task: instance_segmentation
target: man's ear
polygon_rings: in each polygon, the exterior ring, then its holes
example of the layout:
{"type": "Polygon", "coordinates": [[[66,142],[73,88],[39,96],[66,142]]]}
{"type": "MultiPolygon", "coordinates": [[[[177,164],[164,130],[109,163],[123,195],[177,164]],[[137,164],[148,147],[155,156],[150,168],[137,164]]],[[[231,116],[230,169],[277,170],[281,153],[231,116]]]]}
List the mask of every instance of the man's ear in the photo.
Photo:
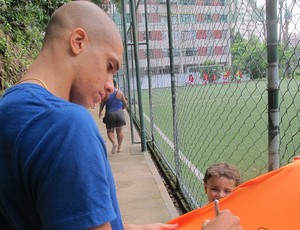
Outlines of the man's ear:
{"type": "Polygon", "coordinates": [[[87,35],[84,29],[80,28],[76,28],[71,32],[69,40],[71,51],[74,55],[77,55],[81,53],[86,44],[87,40],[87,35]]]}

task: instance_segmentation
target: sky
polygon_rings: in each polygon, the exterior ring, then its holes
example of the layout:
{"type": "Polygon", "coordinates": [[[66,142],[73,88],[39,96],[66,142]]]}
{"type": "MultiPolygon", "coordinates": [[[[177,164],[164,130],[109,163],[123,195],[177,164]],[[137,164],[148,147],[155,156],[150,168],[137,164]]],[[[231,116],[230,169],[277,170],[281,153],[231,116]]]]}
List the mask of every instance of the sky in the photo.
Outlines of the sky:
{"type": "MultiPolygon", "coordinates": [[[[300,0],[285,0],[288,8],[291,8],[292,5],[293,7],[292,9],[291,22],[289,26],[289,32],[299,33],[300,33],[300,0]],[[295,3],[293,5],[293,2],[297,2],[295,3]]],[[[257,5],[260,6],[265,5],[266,3],[266,1],[274,1],[272,0],[257,0],[257,5]]],[[[285,1],[284,4],[284,9],[286,8],[285,5],[285,1]]],[[[277,4],[279,1],[280,0],[277,0],[277,4]]]]}

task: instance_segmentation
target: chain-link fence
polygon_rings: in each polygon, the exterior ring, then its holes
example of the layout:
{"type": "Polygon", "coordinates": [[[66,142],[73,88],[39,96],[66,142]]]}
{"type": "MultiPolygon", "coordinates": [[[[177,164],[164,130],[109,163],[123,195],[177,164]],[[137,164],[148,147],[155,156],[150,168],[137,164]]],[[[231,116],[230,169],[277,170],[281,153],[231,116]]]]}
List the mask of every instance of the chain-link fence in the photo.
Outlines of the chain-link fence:
{"type": "Polygon", "coordinates": [[[237,166],[244,181],[286,164],[296,155],[300,155],[299,147],[300,133],[300,62],[300,1],[294,0],[269,1],[241,0],[157,0],[137,1],[123,1],[123,15],[114,16],[124,34],[125,54],[125,64],[119,74],[119,81],[130,100],[130,108],[131,118],[140,129],[143,151],[146,143],[160,163],[160,167],[171,177],[173,189],[182,193],[190,208],[200,207],[207,203],[202,181],[205,170],[215,162],[227,162],[237,166]]]}

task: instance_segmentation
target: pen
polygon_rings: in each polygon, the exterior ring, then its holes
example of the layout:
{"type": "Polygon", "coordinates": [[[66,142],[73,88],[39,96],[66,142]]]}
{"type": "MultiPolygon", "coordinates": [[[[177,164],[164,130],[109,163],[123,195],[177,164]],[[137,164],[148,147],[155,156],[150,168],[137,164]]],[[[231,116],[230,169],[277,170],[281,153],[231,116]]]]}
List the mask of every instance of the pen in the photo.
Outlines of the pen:
{"type": "Polygon", "coordinates": [[[219,202],[216,198],[216,200],[214,200],[214,205],[215,213],[216,217],[219,213],[219,202]]]}

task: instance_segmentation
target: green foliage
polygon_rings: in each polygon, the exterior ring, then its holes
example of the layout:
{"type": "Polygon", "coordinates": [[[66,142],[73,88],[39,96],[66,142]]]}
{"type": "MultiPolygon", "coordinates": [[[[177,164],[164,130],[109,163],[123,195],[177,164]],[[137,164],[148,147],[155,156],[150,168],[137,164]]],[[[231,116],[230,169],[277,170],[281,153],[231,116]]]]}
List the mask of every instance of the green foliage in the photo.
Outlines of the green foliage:
{"type": "MultiPolygon", "coordinates": [[[[231,49],[232,57],[233,61],[232,68],[233,72],[240,70],[244,73],[249,75],[252,79],[256,79],[265,78],[267,74],[266,71],[267,67],[267,63],[266,44],[258,39],[254,37],[249,40],[243,39],[240,34],[237,33],[233,38],[231,49]]],[[[290,45],[284,45],[282,44],[278,46],[279,71],[280,78],[299,78],[300,66],[299,68],[300,50],[300,46],[293,47],[290,45]]]]}
{"type": "Polygon", "coordinates": [[[258,39],[254,37],[249,40],[243,39],[238,32],[234,37],[231,48],[232,58],[233,61],[232,66],[232,72],[236,73],[235,72],[239,70],[244,74],[246,74],[253,79],[265,78],[266,76],[267,61],[265,57],[266,57],[266,45],[258,39]]]}
{"type": "Polygon", "coordinates": [[[114,0],[114,4],[115,4],[117,9],[119,12],[120,14],[122,11],[122,7],[121,3],[122,5],[122,0],[114,0]]]}
{"type": "Polygon", "coordinates": [[[300,44],[295,47],[285,45],[279,45],[278,54],[279,52],[279,69],[280,77],[283,78],[299,78],[300,76],[300,61],[299,63],[300,57],[300,44]]]}
{"type": "Polygon", "coordinates": [[[51,14],[60,6],[69,1],[65,0],[54,0],[50,1],[38,0],[0,0],[0,79],[1,77],[0,86],[0,96],[5,89],[15,83],[20,78],[34,58],[38,55],[42,44],[44,30],[51,14]]]}

